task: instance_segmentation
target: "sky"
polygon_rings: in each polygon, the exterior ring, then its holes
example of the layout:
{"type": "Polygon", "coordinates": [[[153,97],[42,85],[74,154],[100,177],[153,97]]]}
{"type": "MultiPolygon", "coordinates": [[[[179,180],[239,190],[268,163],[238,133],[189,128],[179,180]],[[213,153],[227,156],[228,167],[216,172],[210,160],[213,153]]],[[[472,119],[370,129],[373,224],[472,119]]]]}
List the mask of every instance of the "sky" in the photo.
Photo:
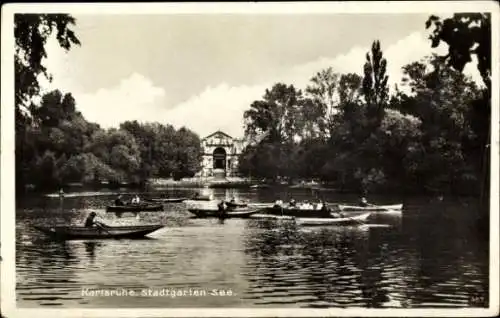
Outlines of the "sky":
{"type": "MultiPolygon", "coordinates": [[[[443,53],[446,47],[431,50],[425,23],[429,14],[326,14],[270,14],[189,14],[125,15],[74,15],[77,23],[73,28],[82,44],[65,53],[52,38],[47,45],[48,57],[45,62],[54,79],[51,83],[42,82],[43,90],[59,89],[76,97],[77,108],[90,121],[98,123],[104,128],[117,127],[122,121],[157,122],[191,129],[203,137],[217,130],[221,130],[234,137],[243,137],[243,114],[253,101],[261,99],[266,89],[280,81],[304,90],[313,74],[328,67],[339,73],[353,72],[362,75],[365,56],[374,40],[379,40],[387,63],[390,86],[400,82],[402,76],[401,67],[434,52],[443,53]]],[[[479,78],[474,64],[469,64],[465,71],[475,78],[479,78]]]]}

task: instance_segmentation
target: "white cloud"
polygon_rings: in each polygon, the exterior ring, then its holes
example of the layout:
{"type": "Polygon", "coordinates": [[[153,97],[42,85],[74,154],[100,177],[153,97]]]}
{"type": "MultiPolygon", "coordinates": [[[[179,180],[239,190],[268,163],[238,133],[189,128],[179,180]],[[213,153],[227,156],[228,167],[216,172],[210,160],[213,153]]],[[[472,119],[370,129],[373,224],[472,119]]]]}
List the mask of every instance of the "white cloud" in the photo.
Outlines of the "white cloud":
{"type": "Polygon", "coordinates": [[[201,93],[176,106],[176,107],[165,113],[164,121],[172,124],[177,127],[185,126],[195,131],[202,137],[203,137],[217,130],[221,130],[235,137],[239,137],[243,136],[243,113],[254,100],[261,98],[269,84],[251,86],[242,86],[232,87],[225,83],[223,83],[215,87],[208,87],[201,93]]]}
{"type": "Polygon", "coordinates": [[[157,121],[159,113],[163,112],[164,100],[166,94],[164,89],[159,87],[154,86],[151,80],[140,74],[134,73],[127,78],[122,80],[114,87],[100,89],[93,93],[89,93],[77,94],[75,97],[79,107],[88,120],[98,123],[105,127],[117,126],[122,122],[127,120],[150,121],[157,121]]]}
{"type": "MultiPolygon", "coordinates": [[[[346,53],[333,57],[325,57],[294,67],[280,76],[255,85],[231,86],[229,82],[207,87],[203,91],[176,105],[167,105],[165,89],[156,86],[147,76],[136,73],[122,80],[113,87],[99,89],[95,92],[82,92],[78,86],[71,82],[71,64],[62,53],[48,53],[57,55],[57,65],[51,65],[50,69],[64,69],[63,74],[55,74],[55,82],[47,86],[56,87],[67,92],[72,92],[76,99],[78,108],[88,120],[96,122],[105,127],[117,126],[125,120],[154,121],[172,124],[177,127],[185,126],[203,136],[220,129],[233,136],[243,136],[243,113],[253,101],[262,98],[266,88],[270,88],[275,83],[279,81],[304,89],[315,73],[330,66],[338,73],[354,72],[361,75],[366,54],[370,49],[372,43],[366,43],[366,45],[355,47],[346,53]]],[[[387,47],[381,42],[383,52],[388,62],[388,72],[391,89],[394,83],[399,83],[402,77],[402,66],[436,52],[442,55],[446,50],[445,44],[433,51],[430,47],[430,42],[424,32],[416,32],[387,47]]],[[[475,64],[470,63],[464,71],[481,83],[475,64]]]]}
{"type": "MultiPolygon", "coordinates": [[[[299,88],[305,88],[311,78],[316,72],[331,66],[335,72],[342,73],[352,72],[362,75],[366,54],[371,47],[371,43],[367,43],[366,47],[355,47],[345,54],[334,57],[323,57],[315,61],[296,66],[287,73],[261,84],[252,86],[231,86],[225,83],[212,87],[207,87],[203,92],[176,106],[170,111],[166,113],[165,121],[169,122],[177,126],[185,125],[203,136],[219,129],[235,136],[241,136],[243,132],[243,114],[249,107],[252,101],[262,98],[264,91],[278,81],[294,85],[299,88]]],[[[400,83],[403,75],[402,67],[410,62],[417,61],[434,52],[441,54],[445,52],[445,46],[440,46],[437,50],[431,51],[429,40],[422,32],[413,33],[394,44],[386,48],[381,43],[383,52],[388,62],[387,72],[389,76],[391,89],[395,83],[400,83]]],[[[476,69],[472,66],[466,69],[466,73],[472,75],[475,79],[479,79],[476,69]]]]}

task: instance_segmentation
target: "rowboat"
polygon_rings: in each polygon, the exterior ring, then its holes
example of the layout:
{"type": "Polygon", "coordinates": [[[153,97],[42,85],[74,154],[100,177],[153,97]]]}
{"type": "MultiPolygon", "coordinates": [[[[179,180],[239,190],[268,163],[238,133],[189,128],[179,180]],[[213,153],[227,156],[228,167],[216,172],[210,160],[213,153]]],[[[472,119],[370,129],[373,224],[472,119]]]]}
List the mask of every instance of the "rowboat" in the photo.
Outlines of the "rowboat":
{"type": "Polygon", "coordinates": [[[211,196],[195,196],[190,198],[187,200],[198,201],[212,201],[213,199],[213,197],[211,196]]]}
{"type": "Polygon", "coordinates": [[[82,197],[103,196],[107,196],[114,195],[117,193],[115,192],[75,192],[73,193],[53,193],[47,194],[44,196],[51,198],[58,198],[65,197],[63,198],[78,197],[82,197]]]}
{"type": "Polygon", "coordinates": [[[311,218],[331,218],[331,211],[327,209],[328,210],[314,209],[305,209],[286,207],[272,206],[274,207],[269,207],[262,209],[262,212],[273,215],[284,215],[296,217],[311,218]]]}
{"type": "Polygon", "coordinates": [[[370,211],[374,212],[381,211],[385,211],[402,210],[403,206],[403,204],[396,204],[394,205],[376,205],[363,207],[363,206],[342,205],[338,205],[338,208],[342,211],[370,211]]]}
{"type": "Polygon", "coordinates": [[[338,226],[361,225],[367,220],[371,213],[365,213],[360,215],[350,217],[328,218],[297,218],[296,221],[298,225],[305,226],[328,226],[333,225],[338,226]]]}
{"type": "Polygon", "coordinates": [[[259,213],[257,213],[252,215],[249,217],[253,219],[272,220],[295,220],[295,217],[291,216],[283,215],[284,216],[278,215],[265,214],[259,213]]]}
{"type": "Polygon", "coordinates": [[[155,224],[157,225],[120,226],[113,227],[111,226],[87,227],[79,226],[34,226],[34,228],[54,238],[70,240],[71,239],[107,239],[130,238],[140,238],[157,230],[165,226],[157,224],[155,224]]]}
{"type": "Polygon", "coordinates": [[[164,209],[163,205],[161,204],[131,204],[127,205],[119,206],[114,205],[110,206],[107,206],[106,211],[109,212],[123,213],[126,212],[133,212],[135,213],[140,212],[163,211],[164,209]]]}
{"type": "MultiPolygon", "coordinates": [[[[243,210],[229,211],[225,211],[223,215],[224,218],[247,218],[256,213],[260,210],[258,209],[254,209],[256,210],[243,210]]],[[[188,211],[200,218],[207,217],[220,217],[221,215],[219,211],[218,210],[210,209],[188,209],[188,211]]]]}
{"type": "Polygon", "coordinates": [[[180,203],[188,199],[186,198],[150,198],[152,199],[148,199],[146,200],[152,202],[167,203],[180,203]]]}
{"type": "Polygon", "coordinates": [[[270,186],[266,184],[258,184],[250,186],[251,189],[263,189],[270,188],[270,186]]]}
{"type": "Polygon", "coordinates": [[[224,203],[230,208],[238,208],[247,207],[248,205],[247,203],[233,202],[229,201],[224,203]]]}

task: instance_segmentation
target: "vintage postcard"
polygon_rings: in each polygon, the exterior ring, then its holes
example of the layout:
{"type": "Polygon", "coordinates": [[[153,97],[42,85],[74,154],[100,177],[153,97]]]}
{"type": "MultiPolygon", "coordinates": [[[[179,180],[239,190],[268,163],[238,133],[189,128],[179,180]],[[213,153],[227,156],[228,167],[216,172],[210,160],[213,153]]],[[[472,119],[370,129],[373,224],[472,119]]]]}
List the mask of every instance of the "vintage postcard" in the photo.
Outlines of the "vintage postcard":
{"type": "Polygon", "coordinates": [[[494,1],[426,2],[378,2],[198,3],[7,4],[2,7],[1,180],[1,317],[162,317],[497,316],[499,308],[498,184],[499,168],[499,7],[494,1]]]}

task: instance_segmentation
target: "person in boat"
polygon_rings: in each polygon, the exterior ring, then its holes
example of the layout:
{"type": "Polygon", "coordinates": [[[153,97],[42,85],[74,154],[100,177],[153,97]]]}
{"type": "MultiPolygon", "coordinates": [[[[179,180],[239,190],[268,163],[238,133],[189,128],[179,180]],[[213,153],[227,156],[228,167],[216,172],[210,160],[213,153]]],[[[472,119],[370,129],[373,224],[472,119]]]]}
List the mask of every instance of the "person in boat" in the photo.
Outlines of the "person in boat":
{"type": "Polygon", "coordinates": [[[283,201],[281,200],[276,200],[274,206],[276,208],[281,208],[283,204],[283,201]]]}
{"type": "Polygon", "coordinates": [[[132,199],[131,203],[134,204],[140,204],[140,199],[138,195],[134,195],[136,196],[132,199]]]}
{"type": "Polygon", "coordinates": [[[64,198],[65,194],[62,188],[59,190],[59,196],[60,198],[64,198]]]}
{"type": "Polygon", "coordinates": [[[234,197],[232,197],[230,201],[230,203],[236,203],[236,201],[234,197]]]}
{"type": "Polygon", "coordinates": [[[91,227],[95,226],[100,227],[106,226],[106,225],[102,223],[95,220],[97,214],[95,212],[91,212],[86,219],[84,225],[86,227],[91,227]]]}
{"type": "Polygon", "coordinates": [[[219,218],[224,218],[226,214],[226,209],[224,200],[223,200],[219,202],[218,206],[218,210],[219,218]]]}
{"type": "Polygon", "coordinates": [[[308,200],[305,200],[303,204],[301,205],[301,209],[306,210],[312,209],[313,207],[309,202],[308,200]]]}
{"type": "Polygon", "coordinates": [[[324,212],[330,211],[329,210],[325,201],[323,199],[320,204],[321,206],[320,210],[324,212]]]}
{"type": "Polygon", "coordinates": [[[115,200],[115,206],[123,206],[126,204],[122,201],[122,197],[120,194],[115,200]]]}
{"type": "Polygon", "coordinates": [[[296,207],[296,201],[292,198],[289,203],[289,206],[292,207],[296,207]]]}
{"type": "Polygon", "coordinates": [[[370,202],[369,204],[366,198],[364,197],[363,196],[360,200],[359,205],[362,207],[366,207],[371,206],[370,202]]]}

